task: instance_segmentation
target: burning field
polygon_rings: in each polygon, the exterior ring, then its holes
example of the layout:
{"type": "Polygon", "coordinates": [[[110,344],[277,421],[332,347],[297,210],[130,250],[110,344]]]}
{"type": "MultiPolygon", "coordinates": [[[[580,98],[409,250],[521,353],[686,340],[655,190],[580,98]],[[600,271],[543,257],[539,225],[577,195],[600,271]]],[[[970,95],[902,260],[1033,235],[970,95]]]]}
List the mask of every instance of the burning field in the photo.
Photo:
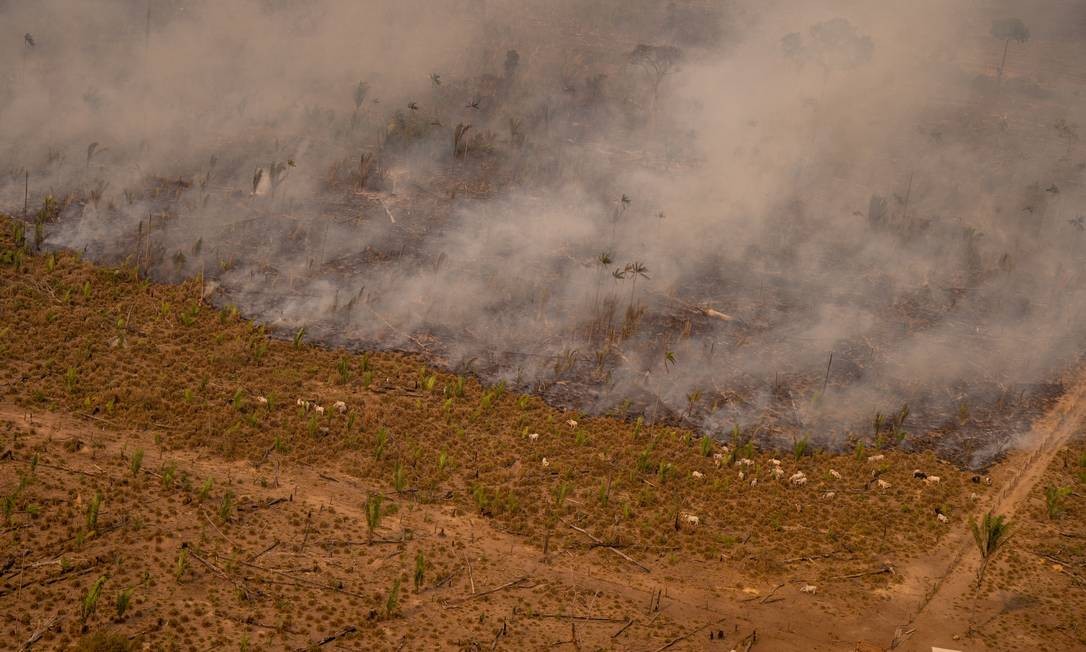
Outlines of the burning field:
{"type": "Polygon", "coordinates": [[[5,632],[14,647],[143,644],[153,649],[458,648],[592,648],[851,649],[861,640],[899,650],[941,639],[945,646],[1084,645],[1081,501],[1080,368],[1085,332],[1084,71],[1086,14],[1076,3],[1003,0],[961,7],[931,0],[897,8],[840,0],[808,3],[677,0],[362,2],[297,0],[0,3],[0,17],[22,36],[4,41],[0,99],[1,412],[10,444],[3,460],[5,632]],[[1003,555],[999,525],[986,512],[1030,529],[1003,555]],[[92,603],[117,592],[116,614],[92,603]],[[322,607],[298,614],[299,599],[322,607]]]}

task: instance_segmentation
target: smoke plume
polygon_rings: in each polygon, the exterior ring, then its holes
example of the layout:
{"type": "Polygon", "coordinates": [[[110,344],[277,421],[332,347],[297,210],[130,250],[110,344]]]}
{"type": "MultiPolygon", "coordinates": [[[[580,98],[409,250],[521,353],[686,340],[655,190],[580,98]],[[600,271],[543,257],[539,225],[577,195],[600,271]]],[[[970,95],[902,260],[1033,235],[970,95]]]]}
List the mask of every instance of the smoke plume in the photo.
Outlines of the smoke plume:
{"type": "Polygon", "coordinates": [[[1086,329],[1083,269],[1085,149],[1077,136],[1086,114],[1079,61],[1086,52],[1086,10],[1073,2],[877,3],[825,0],[808,3],[682,0],[398,0],[44,0],[0,3],[0,21],[9,33],[0,45],[0,208],[41,225],[45,247],[69,247],[105,262],[128,262],[165,281],[201,275],[217,288],[212,297],[280,330],[340,345],[413,350],[454,370],[476,373],[587,411],[685,421],[714,434],[732,431],[776,444],[803,437],[836,447],[856,437],[935,447],[976,465],[997,454],[1058,389],[1061,376],[1077,363],[1086,329]]]}

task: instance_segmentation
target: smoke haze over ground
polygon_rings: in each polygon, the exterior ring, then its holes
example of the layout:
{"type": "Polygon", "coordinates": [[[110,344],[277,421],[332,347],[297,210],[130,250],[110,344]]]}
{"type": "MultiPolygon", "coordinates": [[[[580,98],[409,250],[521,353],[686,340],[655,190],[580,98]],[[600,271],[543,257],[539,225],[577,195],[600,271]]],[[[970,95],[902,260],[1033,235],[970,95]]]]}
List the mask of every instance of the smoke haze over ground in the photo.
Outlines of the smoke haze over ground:
{"type": "Polygon", "coordinates": [[[48,1],[1,3],[0,208],[21,216],[28,185],[28,221],[40,221],[44,246],[67,246],[100,260],[138,264],[159,279],[202,275],[218,283],[215,298],[281,330],[336,343],[404,349],[592,411],[684,419],[714,434],[740,429],[777,443],[805,436],[822,445],[911,432],[910,443],[929,442],[982,464],[1059,388],[1059,377],[1077,363],[1084,338],[1085,151],[1077,127],[1086,121],[1086,9],[1074,2],[808,2],[416,0],[48,1]],[[911,413],[899,429],[872,425],[876,413],[898,415],[906,403],[911,413]]]}

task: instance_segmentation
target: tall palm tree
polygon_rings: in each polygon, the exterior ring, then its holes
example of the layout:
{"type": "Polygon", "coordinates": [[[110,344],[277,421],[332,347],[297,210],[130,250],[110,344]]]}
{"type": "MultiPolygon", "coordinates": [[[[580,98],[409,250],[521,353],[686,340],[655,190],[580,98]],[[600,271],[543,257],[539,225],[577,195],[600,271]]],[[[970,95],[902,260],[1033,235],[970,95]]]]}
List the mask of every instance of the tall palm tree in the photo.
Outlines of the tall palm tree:
{"type": "Polygon", "coordinates": [[[1001,62],[998,69],[998,82],[1001,83],[1004,73],[1010,41],[1014,40],[1020,44],[1027,42],[1030,36],[1030,32],[1023,22],[1017,18],[1011,18],[1009,19],[999,20],[993,21],[991,29],[991,35],[1005,41],[1001,62]]]}
{"type": "Polygon", "coordinates": [[[603,271],[612,264],[613,260],[610,252],[604,251],[597,256],[596,261],[598,263],[601,274],[599,274],[597,280],[598,280],[596,292],[596,300],[598,301],[600,291],[600,287],[602,283],[603,271]]]}
{"type": "Polygon", "coordinates": [[[600,316],[599,312],[600,306],[600,296],[603,279],[603,273],[613,262],[610,252],[604,251],[597,256],[596,261],[599,266],[599,272],[597,275],[597,282],[594,303],[594,310],[596,314],[593,325],[593,335],[600,320],[600,316]]]}
{"type": "Polygon", "coordinates": [[[648,269],[641,261],[636,261],[625,266],[624,274],[629,276],[632,280],[630,304],[631,309],[635,304],[636,281],[639,276],[649,280],[648,269]]]}
{"type": "Polygon", "coordinates": [[[631,203],[632,201],[626,194],[622,194],[616,207],[612,214],[612,230],[611,239],[613,245],[615,241],[618,220],[625,212],[631,203]]]}
{"type": "Polygon", "coordinates": [[[615,268],[611,273],[611,275],[614,280],[614,287],[611,296],[612,305],[610,310],[608,312],[608,317],[607,332],[610,333],[613,323],[614,309],[617,304],[617,297],[618,283],[626,278],[626,272],[621,268],[615,268]]]}

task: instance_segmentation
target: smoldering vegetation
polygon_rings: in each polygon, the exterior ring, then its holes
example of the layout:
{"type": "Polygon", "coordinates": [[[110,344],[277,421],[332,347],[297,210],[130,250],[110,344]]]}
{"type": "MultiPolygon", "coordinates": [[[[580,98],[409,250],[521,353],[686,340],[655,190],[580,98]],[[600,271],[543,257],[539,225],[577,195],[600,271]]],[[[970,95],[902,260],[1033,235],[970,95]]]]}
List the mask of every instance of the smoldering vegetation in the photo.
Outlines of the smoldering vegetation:
{"type": "Polygon", "coordinates": [[[591,412],[685,421],[724,438],[785,444],[934,446],[972,465],[992,459],[1061,389],[1061,378],[1079,362],[1083,334],[1084,148],[1079,141],[1083,112],[1086,11],[1072,3],[992,2],[959,7],[932,1],[893,7],[856,2],[762,3],[685,0],[366,2],[290,0],[1,3],[3,76],[0,86],[0,207],[26,220],[33,247],[70,247],[100,261],[133,265],[158,280],[203,276],[215,302],[232,304],[288,336],[340,345],[414,350],[441,364],[591,412]]]}

